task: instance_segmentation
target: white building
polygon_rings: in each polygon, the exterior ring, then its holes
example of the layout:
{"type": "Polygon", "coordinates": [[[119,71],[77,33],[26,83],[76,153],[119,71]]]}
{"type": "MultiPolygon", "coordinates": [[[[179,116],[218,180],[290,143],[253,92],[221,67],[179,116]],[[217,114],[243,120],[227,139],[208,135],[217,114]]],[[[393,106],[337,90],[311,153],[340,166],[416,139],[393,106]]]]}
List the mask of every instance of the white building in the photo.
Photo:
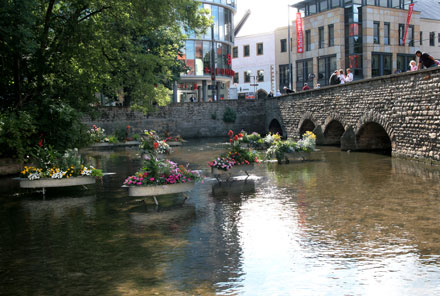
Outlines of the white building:
{"type": "Polygon", "coordinates": [[[264,93],[269,94],[270,90],[275,94],[276,89],[275,48],[275,37],[274,32],[265,33],[236,37],[232,53],[232,68],[235,73],[234,78],[234,85],[231,91],[237,91],[238,95],[251,99],[255,98],[255,93],[264,93]]]}

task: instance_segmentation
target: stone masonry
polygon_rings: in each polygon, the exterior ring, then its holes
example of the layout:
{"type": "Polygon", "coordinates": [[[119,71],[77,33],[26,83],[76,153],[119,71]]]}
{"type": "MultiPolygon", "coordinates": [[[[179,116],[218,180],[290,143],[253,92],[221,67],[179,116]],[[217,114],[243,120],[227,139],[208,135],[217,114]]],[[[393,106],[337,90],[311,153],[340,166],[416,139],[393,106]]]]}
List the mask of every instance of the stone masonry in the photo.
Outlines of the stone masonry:
{"type": "Polygon", "coordinates": [[[425,70],[367,79],[343,85],[323,87],[324,88],[273,98],[269,98],[252,101],[239,100],[204,103],[192,103],[174,104],[160,108],[155,112],[145,115],[123,108],[100,108],[100,116],[96,121],[86,117],[83,122],[89,125],[96,124],[103,127],[110,133],[116,129],[130,125],[138,132],[144,129],[154,129],[160,132],[168,131],[175,135],[179,134],[184,138],[225,136],[230,128],[236,132],[242,130],[264,133],[274,126],[281,127],[280,133],[289,138],[297,139],[307,130],[313,130],[317,136],[318,144],[340,145],[342,150],[360,150],[391,149],[393,156],[430,161],[440,161],[440,68],[425,70]],[[237,118],[234,123],[224,123],[223,114],[227,107],[236,111],[237,118]]]}

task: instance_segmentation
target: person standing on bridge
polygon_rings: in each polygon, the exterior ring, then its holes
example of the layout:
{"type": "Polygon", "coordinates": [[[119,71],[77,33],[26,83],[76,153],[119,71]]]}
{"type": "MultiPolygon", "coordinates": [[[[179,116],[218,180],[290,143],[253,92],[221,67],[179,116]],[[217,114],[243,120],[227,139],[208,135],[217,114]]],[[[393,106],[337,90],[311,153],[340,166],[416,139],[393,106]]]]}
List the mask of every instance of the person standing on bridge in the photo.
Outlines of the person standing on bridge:
{"type": "Polygon", "coordinates": [[[340,79],[338,74],[338,70],[335,70],[333,74],[330,76],[329,83],[331,85],[335,85],[340,84],[340,79]]]}
{"type": "Polygon", "coordinates": [[[310,86],[309,88],[308,83],[304,83],[304,85],[302,89],[303,91],[310,90],[310,86]]]}
{"type": "Polygon", "coordinates": [[[427,53],[422,53],[420,50],[416,51],[416,56],[419,57],[418,70],[422,69],[422,66],[426,68],[428,68],[436,66],[437,64],[435,59],[427,53]]]}
{"type": "Polygon", "coordinates": [[[353,80],[353,74],[351,73],[351,69],[349,68],[347,68],[346,71],[347,74],[345,78],[345,82],[352,82],[353,80]]]}

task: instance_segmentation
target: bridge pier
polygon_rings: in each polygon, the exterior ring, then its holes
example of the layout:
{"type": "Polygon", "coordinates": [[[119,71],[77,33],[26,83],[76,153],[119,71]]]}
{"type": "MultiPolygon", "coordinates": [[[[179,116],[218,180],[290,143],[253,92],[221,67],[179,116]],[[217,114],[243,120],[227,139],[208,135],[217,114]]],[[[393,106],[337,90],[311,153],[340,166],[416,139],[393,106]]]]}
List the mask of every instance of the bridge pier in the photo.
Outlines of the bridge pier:
{"type": "Polygon", "coordinates": [[[351,126],[347,128],[346,129],[341,138],[341,150],[345,151],[350,150],[355,150],[357,149],[356,140],[356,135],[352,127],[351,126]]]}

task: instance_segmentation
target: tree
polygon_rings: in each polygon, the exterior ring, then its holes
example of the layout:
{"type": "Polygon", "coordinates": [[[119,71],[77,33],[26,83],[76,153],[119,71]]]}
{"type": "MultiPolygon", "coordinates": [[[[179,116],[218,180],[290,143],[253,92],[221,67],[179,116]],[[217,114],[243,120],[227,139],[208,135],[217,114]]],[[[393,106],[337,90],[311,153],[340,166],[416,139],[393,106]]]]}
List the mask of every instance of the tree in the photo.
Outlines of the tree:
{"type": "MultiPolygon", "coordinates": [[[[61,149],[80,144],[84,128],[80,128],[80,119],[83,112],[89,112],[92,106],[99,102],[97,92],[111,97],[122,92],[130,99],[133,106],[146,111],[150,110],[154,100],[160,105],[167,103],[168,97],[168,87],[185,66],[177,58],[184,39],[181,29],[203,31],[210,23],[204,12],[199,10],[198,2],[191,0],[73,0],[69,1],[41,0],[6,0],[0,2],[0,62],[1,68],[0,91],[0,118],[19,118],[18,111],[30,116],[29,123],[35,125],[31,137],[36,144],[41,139],[61,149]]],[[[0,145],[4,143],[0,130],[0,145]]]]}

